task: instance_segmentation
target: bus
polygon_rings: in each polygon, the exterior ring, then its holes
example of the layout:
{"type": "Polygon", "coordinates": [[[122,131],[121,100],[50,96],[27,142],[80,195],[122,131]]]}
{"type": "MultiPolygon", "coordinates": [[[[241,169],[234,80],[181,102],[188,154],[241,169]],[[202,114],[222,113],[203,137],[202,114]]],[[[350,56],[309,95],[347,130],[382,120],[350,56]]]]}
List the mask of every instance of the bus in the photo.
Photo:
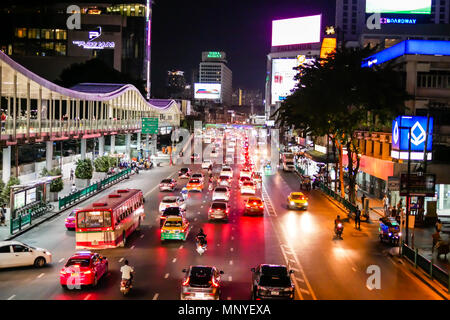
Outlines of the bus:
{"type": "Polygon", "coordinates": [[[282,153],[280,157],[281,157],[284,171],[293,171],[295,170],[294,159],[294,154],[290,153],[282,153]]]}
{"type": "Polygon", "coordinates": [[[120,246],[125,246],[127,237],[140,227],[141,222],[145,218],[144,207],[144,200],[142,191],[138,189],[119,189],[88,206],[77,211],[76,218],[76,249],[101,249],[114,248],[120,246]]]}

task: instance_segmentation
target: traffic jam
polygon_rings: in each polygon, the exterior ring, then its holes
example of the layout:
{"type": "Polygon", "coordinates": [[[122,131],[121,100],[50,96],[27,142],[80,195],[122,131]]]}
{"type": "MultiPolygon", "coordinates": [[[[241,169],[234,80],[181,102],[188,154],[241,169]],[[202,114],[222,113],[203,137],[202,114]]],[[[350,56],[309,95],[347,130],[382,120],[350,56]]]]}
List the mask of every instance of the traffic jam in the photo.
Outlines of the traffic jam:
{"type": "MultiPolygon", "coordinates": [[[[156,213],[159,228],[155,229],[160,240],[160,246],[165,246],[170,243],[191,241],[195,242],[195,253],[201,257],[208,254],[209,243],[202,224],[188,218],[191,199],[196,194],[206,194],[209,200],[203,212],[209,223],[215,223],[223,226],[229,223],[232,208],[230,204],[238,194],[243,208],[242,215],[256,219],[266,219],[265,203],[262,197],[262,188],[263,170],[267,171],[271,166],[270,161],[264,160],[267,153],[264,146],[256,144],[255,148],[250,151],[249,138],[250,130],[238,130],[228,128],[224,130],[216,129],[209,129],[203,132],[203,143],[214,145],[210,156],[205,156],[200,166],[195,164],[180,168],[175,174],[177,178],[165,178],[156,186],[162,196],[156,213]],[[225,150],[224,161],[219,161],[218,154],[222,155],[225,150]]],[[[74,252],[64,264],[59,273],[59,283],[64,290],[83,289],[91,291],[108,275],[110,264],[106,256],[102,252],[106,249],[127,248],[127,241],[134,232],[139,231],[148,213],[144,210],[145,190],[125,188],[115,190],[84,207],[76,207],[66,216],[63,227],[69,232],[75,232],[74,252]]],[[[285,265],[271,264],[260,261],[247,274],[252,283],[250,297],[255,300],[268,299],[294,299],[295,286],[291,278],[294,271],[288,269],[285,265]]],[[[198,264],[186,266],[182,271],[184,275],[180,284],[180,300],[222,300],[223,276],[224,272],[221,265],[198,264]]],[[[39,268],[52,263],[52,255],[48,250],[27,245],[18,241],[5,241],[0,243],[1,256],[0,267],[5,268],[19,267],[29,265],[39,268]],[[20,254],[28,257],[19,259],[20,254]]],[[[121,278],[119,288],[122,295],[127,295],[133,287],[134,268],[125,260],[120,268],[121,278]]],[[[306,196],[296,191],[287,197],[288,205],[291,209],[306,209],[308,205],[306,196]]],[[[198,161],[200,155],[193,153],[190,158],[198,161]]]]}

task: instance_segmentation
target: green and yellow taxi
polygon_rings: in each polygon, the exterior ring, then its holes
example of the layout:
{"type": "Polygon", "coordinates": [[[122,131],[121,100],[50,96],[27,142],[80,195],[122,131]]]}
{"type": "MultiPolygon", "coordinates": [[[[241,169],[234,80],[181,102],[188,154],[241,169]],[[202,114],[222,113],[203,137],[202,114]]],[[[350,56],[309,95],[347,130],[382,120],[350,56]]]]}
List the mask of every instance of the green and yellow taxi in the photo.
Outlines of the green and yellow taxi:
{"type": "Polygon", "coordinates": [[[187,219],[183,217],[179,216],[168,216],[161,228],[161,241],[170,240],[181,240],[186,241],[189,230],[189,223],[187,219]]]}
{"type": "Polygon", "coordinates": [[[301,192],[291,192],[287,198],[287,205],[289,209],[305,209],[305,211],[308,207],[308,198],[301,192]]]}

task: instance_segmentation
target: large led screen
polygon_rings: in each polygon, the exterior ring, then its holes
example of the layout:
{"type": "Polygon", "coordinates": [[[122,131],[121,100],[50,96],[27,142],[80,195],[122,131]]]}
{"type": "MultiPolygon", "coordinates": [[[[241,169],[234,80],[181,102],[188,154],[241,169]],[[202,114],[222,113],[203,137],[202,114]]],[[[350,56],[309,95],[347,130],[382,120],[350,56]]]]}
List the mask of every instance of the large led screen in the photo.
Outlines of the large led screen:
{"type": "Polygon", "coordinates": [[[314,16],[310,16],[272,21],[272,46],[279,46],[299,44],[310,43],[316,43],[320,42],[321,26],[321,15],[316,15],[314,16]]]}
{"type": "Polygon", "coordinates": [[[370,0],[366,0],[366,13],[382,13],[405,14],[431,14],[431,10],[432,0],[370,0]]]}
{"type": "Polygon", "coordinates": [[[195,83],[194,88],[195,92],[194,97],[196,99],[200,99],[217,100],[221,98],[221,84],[219,83],[214,83],[210,84],[206,83],[195,83]]]}
{"type": "Polygon", "coordinates": [[[291,90],[295,88],[297,82],[294,78],[298,71],[294,69],[292,69],[302,64],[312,63],[313,59],[306,59],[305,56],[299,56],[296,58],[289,58],[283,59],[281,58],[272,60],[272,71],[271,94],[271,104],[276,104],[276,102],[285,100],[287,96],[288,96],[292,93],[291,90]]]}

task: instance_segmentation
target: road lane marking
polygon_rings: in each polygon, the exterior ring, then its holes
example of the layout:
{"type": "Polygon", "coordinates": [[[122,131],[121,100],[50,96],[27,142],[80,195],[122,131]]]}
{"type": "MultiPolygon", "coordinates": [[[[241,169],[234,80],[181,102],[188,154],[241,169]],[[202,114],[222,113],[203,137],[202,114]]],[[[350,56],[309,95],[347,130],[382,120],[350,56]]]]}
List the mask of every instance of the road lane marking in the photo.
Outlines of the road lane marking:
{"type": "Polygon", "coordinates": [[[129,249],[134,249],[135,247],[135,245],[134,245],[129,249]]]}
{"type": "Polygon", "coordinates": [[[234,250],[234,248],[230,248],[230,251],[233,252],[234,250]]]}
{"type": "Polygon", "coordinates": [[[62,258],[57,262],[60,263],[65,260],[64,259],[64,258],[62,258]]]}
{"type": "Polygon", "coordinates": [[[232,235],[231,240],[234,240],[234,237],[232,235]]]}
{"type": "Polygon", "coordinates": [[[177,259],[178,258],[174,258],[172,261],[172,263],[175,263],[177,259]]]}
{"type": "Polygon", "coordinates": [[[199,215],[200,215],[200,212],[196,213],[199,215]]]}
{"type": "Polygon", "coordinates": [[[123,261],[125,259],[123,257],[119,259],[119,263],[123,261]]]}
{"type": "Polygon", "coordinates": [[[91,294],[88,294],[84,299],[84,300],[88,300],[90,298],[91,294]]]}
{"type": "Polygon", "coordinates": [[[195,218],[194,221],[197,221],[197,218],[195,218]]]}
{"type": "Polygon", "coordinates": [[[295,277],[295,279],[303,283],[306,282],[304,280],[298,277],[295,277]]]}
{"type": "Polygon", "coordinates": [[[157,300],[159,295],[159,293],[155,293],[155,295],[154,295],[152,300],[157,300]]]}
{"type": "Polygon", "coordinates": [[[169,276],[169,273],[166,273],[164,277],[166,280],[169,276]]]}
{"type": "Polygon", "coordinates": [[[144,237],[143,233],[140,237],[142,239],[144,237]]]}
{"type": "Polygon", "coordinates": [[[42,273],[38,276],[36,277],[39,278],[40,278],[44,276],[45,274],[46,273],[42,273]]]}
{"type": "Polygon", "coordinates": [[[228,279],[229,282],[233,281],[232,280],[232,276],[229,276],[228,279]]]}
{"type": "Polygon", "coordinates": [[[352,269],[355,273],[357,271],[356,268],[352,267],[352,269]]]}
{"type": "Polygon", "coordinates": [[[233,265],[233,260],[230,260],[229,263],[231,265],[233,265]]]}
{"type": "Polygon", "coordinates": [[[11,300],[15,298],[17,296],[15,294],[11,296],[6,300],[11,300]]]}
{"type": "Polygon", "coordinates": [[[301,288],[299,288],[299,290],[306,294],[311,295],[311,294],[308,290],[301,288]]]}
{"type": "Polygon", "coordinates": [[[227,300],[231,300],[231,297],[227,297],[227,300]]]}
{"type": "Polygon", "coordinates": [[[182,249],[183,247],[183,245],[180,245],[179,249],[182,249]]]}

